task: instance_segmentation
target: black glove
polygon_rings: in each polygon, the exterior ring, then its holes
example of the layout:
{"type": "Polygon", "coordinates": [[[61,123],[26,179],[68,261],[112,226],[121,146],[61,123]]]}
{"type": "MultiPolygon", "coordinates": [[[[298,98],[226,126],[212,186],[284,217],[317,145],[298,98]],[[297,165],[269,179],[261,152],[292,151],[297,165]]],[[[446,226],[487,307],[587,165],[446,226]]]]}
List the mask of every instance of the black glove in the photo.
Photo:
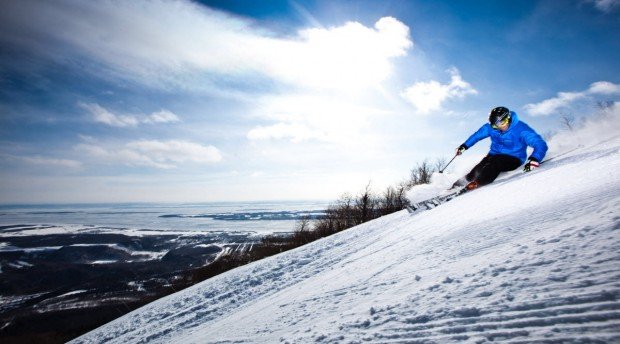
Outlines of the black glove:
{"type": "Polygon", "coordinates": [[[456,155],[461,155],[466,149],[467,151],[467,147],[463,144],[459,146],[456,150],[456,155]]]}
{"type": "Polygon", "coordinates": [[[528,162],[524,165],[523,171],[525,172],[529,172],[539,167],[539,163],[537,159],[533,158],[529,158],[528,162]]]}

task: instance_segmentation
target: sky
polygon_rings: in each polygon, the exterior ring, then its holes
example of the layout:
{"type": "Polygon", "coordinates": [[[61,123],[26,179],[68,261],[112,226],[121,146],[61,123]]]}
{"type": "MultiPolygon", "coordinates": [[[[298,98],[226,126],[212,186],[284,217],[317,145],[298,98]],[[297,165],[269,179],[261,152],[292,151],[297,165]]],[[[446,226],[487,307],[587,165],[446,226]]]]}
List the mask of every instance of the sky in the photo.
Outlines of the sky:
{"type": "MultiPolygon", "coordinates": [[[[506,106],[546,138],[562,130],[562,116],[572,116],[576,123],[595,115],[600,101],[617,107],[620,97],[620,0],[533,1],[240,1],[137,0],[133,1],[0,1],[0,203],[201,202],[279,200],[333,200],[345,192],[356,193],[370,183],[377,191],[406,179],[411,168],[424,160],[451,159],[457,146],[485,122],[492,107],[506,106]]],[[[485,154],[489,142],[481,142],[464,154],[485,154]]]]}

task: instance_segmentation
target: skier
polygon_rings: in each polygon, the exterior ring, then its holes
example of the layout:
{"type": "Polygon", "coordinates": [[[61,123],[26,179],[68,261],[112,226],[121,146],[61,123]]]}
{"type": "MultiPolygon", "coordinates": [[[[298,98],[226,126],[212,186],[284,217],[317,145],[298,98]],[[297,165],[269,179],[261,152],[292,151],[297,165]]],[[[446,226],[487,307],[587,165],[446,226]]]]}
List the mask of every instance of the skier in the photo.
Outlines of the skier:
{"type": "Polygon", "coordinates": [[[492,183],[500,173],[515,170],[526,161],[527,151],[528,146],[533,147],[533,151],[523,168],[524,172],[529,172],[538,167],[545,155],[548,148],[544,139],[524,122],[520,121],[516,113],[504,107],[496,107],[489,113],[489,122],[484,125],[457,148],[456,155],[460,155],[479,141],[487,137],[491,137],[491,145],[489,153],[464,177],[456,181],[452,187],[465,186],[467,190],[472,190],[480,186],[492,183]]]}

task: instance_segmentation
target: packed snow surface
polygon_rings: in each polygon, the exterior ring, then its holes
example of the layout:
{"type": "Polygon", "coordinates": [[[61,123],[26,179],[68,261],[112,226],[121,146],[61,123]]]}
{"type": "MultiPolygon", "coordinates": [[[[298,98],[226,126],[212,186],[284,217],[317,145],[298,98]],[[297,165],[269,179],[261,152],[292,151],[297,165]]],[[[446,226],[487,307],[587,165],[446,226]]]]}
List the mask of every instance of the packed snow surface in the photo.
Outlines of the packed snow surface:
{"type": "Polygon", "coordinates": [[[475,343],[492,342],[620,342],[620,137],[583,147],[549,162],[535,172],[508,174],[490,185],[464,195],[433,209],[413,216],[403,211],[364,224],[300,248],[233,270],[141,308],[75,340],[76,343],[134,343],[141,342],[208,343],[297,343],[320,342],[361,343],[365,342],[438,343],[461,341],[475,343]]]}

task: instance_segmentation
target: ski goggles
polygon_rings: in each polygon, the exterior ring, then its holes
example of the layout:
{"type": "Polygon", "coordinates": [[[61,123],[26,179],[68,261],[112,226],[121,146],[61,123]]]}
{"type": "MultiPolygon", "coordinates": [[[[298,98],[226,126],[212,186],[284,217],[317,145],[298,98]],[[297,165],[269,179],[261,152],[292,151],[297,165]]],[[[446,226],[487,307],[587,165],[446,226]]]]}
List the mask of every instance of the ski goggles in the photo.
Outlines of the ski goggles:
{"type": "Polygon", "coordinates": [[[498,119],[493,125],[492,123],[492,128],[497,129],[499,129],[500,126],[504,126],[508,124],[510,120],[510,117],[508,116],[503,117],[505,118],[498,119]]]}

